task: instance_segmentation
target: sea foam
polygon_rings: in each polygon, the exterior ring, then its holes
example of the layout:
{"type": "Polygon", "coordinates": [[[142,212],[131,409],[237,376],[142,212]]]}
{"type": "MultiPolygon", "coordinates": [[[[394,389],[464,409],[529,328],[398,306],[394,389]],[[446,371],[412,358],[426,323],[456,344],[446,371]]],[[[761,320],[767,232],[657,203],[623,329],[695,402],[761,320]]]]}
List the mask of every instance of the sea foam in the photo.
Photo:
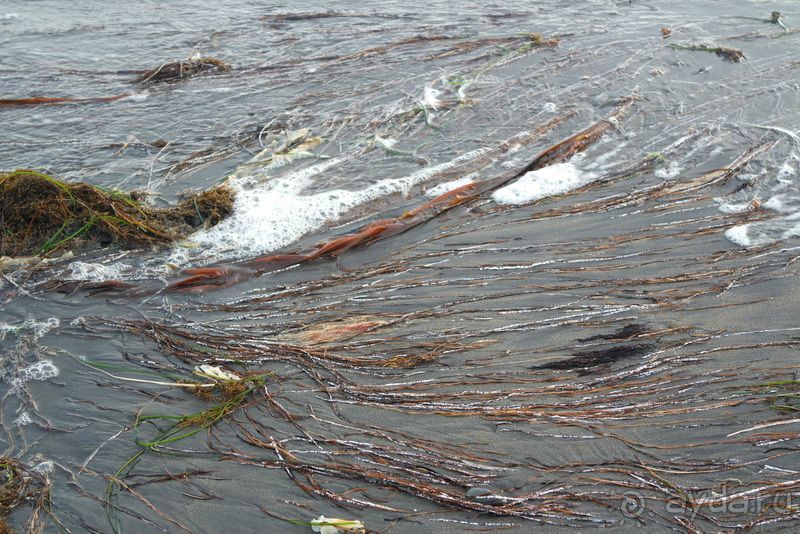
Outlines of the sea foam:
{"type": "Polygon", "coordinates": [[[516,205],[528,203],[545,198],[570,192],[591,182],[598,176],[594,173],[586,172],[579,169],[571,162],[566,162],[553,165],[527,173],[516,181],[495,191],[492,197],[497,203],[516,205]]]}
{"type": "MultiPolygon", "coordinates": [[[[424,168],[404,177],[384,179],[356,190],[338,189],[313,193],[305,192],[314,182],[314,178],[343,161],[345,156],[330,159],[307,168],[264,181],[258,181],[249,176],[229,181],[237,193],[232,214],[213,228],[201,231],[191,236],[190,241],[196,248],[190,252],[208,259],[224,259],[236,257],[250,257],[271,252],[289,245],[309,233],[339,219],[350,211],[371,201],[392,194],[405,194],[415,185],[426,182],[438,174],[487,154],[492,149],[480,148],[463,154],[452,160],[424,168]]],[[[176,250],[169,261],[178,264],[185,262],[185,251],[176,250]]]]}

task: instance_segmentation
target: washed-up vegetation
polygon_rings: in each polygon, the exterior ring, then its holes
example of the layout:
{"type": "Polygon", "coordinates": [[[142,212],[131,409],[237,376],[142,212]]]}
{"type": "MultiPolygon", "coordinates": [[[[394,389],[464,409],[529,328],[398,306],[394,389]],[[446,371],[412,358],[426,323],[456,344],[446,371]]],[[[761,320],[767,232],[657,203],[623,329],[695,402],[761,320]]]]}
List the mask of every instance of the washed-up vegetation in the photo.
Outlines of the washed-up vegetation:
{"type": "MultiPolygon", "coordinates": [[[[238,69],[225,121],[245,107],[235,125],[225,124],[195,143],[114,144],[146,154],[152,188],[199,176],[216,185],[176,207],[157,210],[138,197],[23,170],[0,177],[15,195],[35,184],[38,202],[55,206],[64,214],[24,252],[54,256],[82,240],[143,248],[164,245],[230,215],[233,193],[303,183],[300,199],[331,191],[341,196],[396,178],[408,184],[352,204],[277,251],[212,258],[184,243],[189,268],[167,277],[138,274],[138,266],[167,261],[162,254],[127,252],[102,257],[100,266],[132,265],[121,280],[84,280],[41,272],[37,279],[3,274],[2,300],[74,312],[50,333],[22,334],[26,325],[0,323],[0,341],[21,337],[0,354],[0,379],[18,388],[0,399],[4,438],[15,455],[9,495],[18,495],[9,525],[25,525],[26,511],[73,531],[204,531],[229,527],[286,532],[523,531],[552,528],[747,532],[799,524],[797,327],[794,323],[798,249],[791,236],[763,239],[746,228],[777,227],[791,205],[797,150],[795,88],[784,81],[797,67],[769,49],[747,46],[747,63],[713,68],[740,74],[717,84],[697,81],[718,71],[698,67],[660,40],[699,42],[737,23],[673,19],[646,24],[620,16],[612,28],[586,26],[566,3],[550,22],[560,33],[532,33],[527,24],[541,13],[469,12],[457,27],[525,21],[524,31],[456,31],[437,25],[387,30],[354,23],[425,15],[328,12],[266,14],[255,31],[292,28],[274,39],[301,40],[303,55],[292,56],[289,44],[258,67],[238,69]],[[47,447],[53,435],[78,444],[50,471],[34,468],[33,449],[47,447]],[[526,177],[545,192],[516,203],[496,203],[494,193],[526,177]],[[25,387],[26,372],[44,362],[64,368],[58,380],[25,387]],[[584,170],[580,181],[550,189],[541,170],[584,170]],[[744,228],[749,245],[735,245],[725,233],[744,228]],[[242,75],[259,82],[251,101],[242,75]],[[336,46],[302,39],[335,36],[336,46]],[[269,117],[257,116],[269,94],[269,117]],[[42,429],[48,442],[28,440],[42,429]],[[51,386],[57,402],[44,402],[51,386]]],[[[744,52],[704,44],[700,49],[737,63],[744,52]]],[[[14,238],[31,231],[32,215],[17,215],[18,227],[14,238]]],[[[287,203],[274,225],[306,206],[287,203]]]]}
{"type": "Polygon", "coordinates": [[[210,57],[198,57],[172,62],[164,63],[155,68],[145,71],[138,77],[136,81],[143,84],[165,82],[176,82],[199,74],[222,73],[227,72],[231,70],[230,66],[218,58],[210,57]]]}
{"type": "Polygon", "coordinates": [[[737,63],[746,57],[741,50],[728,47],[715,46],[706,44],[694,45],[689,45],[671,44],[670,47],[674,49],[694,51],[711,52],[728,61],[737,63]]]}
{"type": "Polygon", "coordinates": [[[26,531],[34,533],[42,531],[46,524],[46,515],[49,502],[50,483],[46,478],[13,458],[2,456],[0,460],[0,532],[4,534],[12,534],[13,530],[6,523],[5,518],[19,508],[29,508],[28,518],[24,523],[26,531]]]}
{"type": "Polygon", "coordinates": [[[43,255],[62,249],[75,247],[78,243],[104,246],[113,244],[123,248],[165,245],[173,242],[199,227],[215,225],[230,212],[233,201],[232,191],[224,187],[215,188],[189,197],[171,208],[154,209],[128,194],[83,183],[64,182],[46,174],[29,170],[19,170],[0,175],[0,218],[3,230],[0,240],[0,256],[22,256],[43,255]]]}

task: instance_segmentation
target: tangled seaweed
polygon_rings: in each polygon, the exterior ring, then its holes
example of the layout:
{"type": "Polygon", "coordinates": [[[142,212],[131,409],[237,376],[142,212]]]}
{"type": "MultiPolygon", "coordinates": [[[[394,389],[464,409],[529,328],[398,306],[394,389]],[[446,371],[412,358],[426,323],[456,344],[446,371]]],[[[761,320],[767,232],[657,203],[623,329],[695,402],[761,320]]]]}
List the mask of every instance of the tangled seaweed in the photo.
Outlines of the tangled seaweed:
{"type": "Polygon", "coordinates": [[[671,44],[670,47],[674,49],[695,51],[712,52],[725,60],[736,63],[740,62],[745,56],[743,51],[729,47],[714,46],[702,44],[700,45],[688,45],[671,44]]]}
{"type": "Polygon", "coordinates": [[[156,68],[144,72],[135,80],[140,83],[151,83],[174,82],[182,80],[200,74],[215,74],[227,72],[231,70],[230,66],[224,62],[214,57],[202,57],[166,63],[165,63],[156,68]]]}
{"type": "MultiPolygon", "coordinates": [[[[333,153],[339,130],[358,130],[360,158],[378,136],[395,137],[406,152],[385,145],[387,157],[424,154],[408,132],[445,134],[462,108],[480,117],[482,157],[508,164],[494,166],[472,159],[428,176],[431,184],[471,175],[471,183],[379,216],[371,206],[320,237],[304,239],[297,249],[189,270],[165,292],[161,280],[134,285],[112,280],[89,288],[128,296],[159,295],[136,303],[136,315],[115,312],[130,307],[132,299],[104,299],[114,314],[79,318],[64,330],[82,341],[94,340],[103,354],[88,375],[72,368],[70,376],[115,391],[112,401],[96,396],[64,400],[64,404],[114,409],[127,398],[118,432],[109,432],[73,475],[82,499],[104,504],[113,530],[205,531],[218,517],[187,513],[187,502],[223,500],[302,527],[367,526],[375,530],[438,530],[435,521],[451,521],[463,530],[531,529],[546,525],[700,532],[760,530],[798,524],[798,384],[795,360],[798,327],[774,310],[793,312],[790,290],[798,273],[797,249],[780,245],[734,248],[720,233],[737,225],[765,222],[777,216],[758,196],[780,156],[777,135],[796,141],[792,130],[771,125],[761,139],[716,123],[721,113],[768,91],[790,101],[790,89],[763,83],[796,67],[760,60],[720,88],[696,84],[698,106],[671,113],[672,91],[655,107],[656,89],[646,79],[655,59],[650,48],[587,44],[557,49],[524,31],[511,36],[392,35],[382,47],[374,41],[324,50],[322,57],[280,58],[263,68],[307,74],[306,64],[341,75],[402,60],[450,62],[440,70],[459,75],[434,82],[446,89],[435,110],[409,98],[379,117],[356,108],[324,119],[326,157],[333,153]],[[513,207],[495,205],[486,197],[521,173],[565,161],[588,148],[582,167],[596,170],[596,179],[568,192],[513,207]],[[475,92],[486,102],[503,101],[490,112],[519,114],[535,126],[524,141],[486,130],[482,110],[467,107],[466,89],[484,71],[547,47],[535,69],[511,68],[515,96],[492,81],[475,92]],[[592,112],[607,119],[544,137],[588,106],[600,88],[616,95],[635,84],[646,88],[629,121],[600,109],[617,99],[602,99],[592,112]],[[167,293],[204,293],[247,280],[252,283],[193,299],[167,293]],[[720,211],[715,201],[730,199],[734,190],[742,211],[720,211]],[[330,519],[333,505],[359,520],[330,519]],[[609,69],[590,77],[599,58],[609,69]],[[516,150],[541,141],[536,153],[516,150]],[[587,77],[576,87],[574,72],[587,77]]],[[[320,142],[304,133],[264,142],[258,133],[261,152],[241,168],[251,174],[320,142]]],[[[226,136],[161,170],[172,178],[243,150],[242,138],[226,136]]],[[[66,500],[61,508],[72,530],[107,531],[102,519],[66,500]]],[[[275,22],[316,21],[332,26],[345,13],[300,14],[273,17],[275,22]]],[[[94,435],[96,414],[87,408],[70,414],[94,435]]],[[[296,96],[311,110],[313,98],[328,104],[343,97],[315,92],[296,96]]],[[[457,141],[473,123],[459,119],[457,141]]],[[[510,126],[506,118],[491,118],[490,125],[510,126]]],[[[83,307],[82,294],[64,299],[83,307]]]]}
{"type": "Polygon", "coordinates": [[[48,175],[30,170],[18,170],[0,175],[0,219],[3,229],[0,239],[0,256],[28,256],[48,253],[74,243],[77,239],[103,246],[112,244],[125,248],[160,245],[172,242],[197,227],[216,224],[230,212],[234,196],[227,187],[218,187],[190,197],[170,208],[156,209],[148,207],[132,196],[118,191],[104,189],[84,183],[72,183],[60,181],[48,175]]]}
{"type": "Polygon", "coordinates": [[[14,459],[5,456],[0,458],[0,533],[4,534],[13,532],[5,520],[14,510],[26,504],[32,506],[32,512],[25,525],[26,532],[40,532],[45,525],[40,516],[48,504],[50,488],[50,483],[46,478],[14,459]]]}

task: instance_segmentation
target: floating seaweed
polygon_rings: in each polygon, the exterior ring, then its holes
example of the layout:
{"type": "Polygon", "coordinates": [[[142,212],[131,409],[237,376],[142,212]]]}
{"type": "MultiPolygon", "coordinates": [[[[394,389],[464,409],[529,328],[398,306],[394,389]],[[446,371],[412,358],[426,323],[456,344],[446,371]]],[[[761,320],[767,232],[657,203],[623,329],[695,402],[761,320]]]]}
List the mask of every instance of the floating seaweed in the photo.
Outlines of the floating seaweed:
{"type": "Polygon", "coordinates": [[[130,96],[129,92],[117,95],[104,97],[77,98],[75,97],[36,97],[9,99],[0,99],[0,107],[18,107],[48,105],[71,104],[81,104],[107,102],[113,102],[130,96]]]}
{"type": "Polygon", "coordinates": [[[671,44],[670,47],[674,49],[695,51],[712,52],[718,56],[728,61],[737,63],[746,57],[742,51],[734,48],[708,45],[704,44],[696,45],[689,45],[671,44]]]}
{"type": "Polygon", "coordinates": [[[591,372],[592,368],[613,363],[628,358],[638,357],[646,354],[654,350],[655,346],[651,344],[639,344],[627,345],[621,344],[606,348],[601,348],[592,350],[576,352],[569,358],[539,365],[534,367],[534,369],[543,369],[560,370],[564,371],[573,370],[583,373],[591,372]]]}
{"type": "Polygon", "coordinates": [[[145,84],[150,83],[175,82],[201,74],[217,74],[231,71],[230,65],[217,58],[211,57],[201,57],[165,63],[153,69],[145,71],[136,79],[137,82],[145,84]]]}
{"type": "MultiPolygon", "coordinates": [[[[192,268],[184,272],[191,276],[168,285],[168,290],[197,293],[231,285],[264,273],[315,260],[319,258],[336,258],[352,248],[402,233],[451,209],[501,186],[534,170],[565,161],[574,155],[583,151],[610,129],[635,99],[627,97],[606,120],[600,121],[577,133],[549,147],[540,153],[525,168],[479,182],[467,184],[442,194],[395,218],[376,221],[368,224],[355,233],[336,238],[311,250],[271,255],[251,260],[243,266],[226,266],[207,268],[192,268]]],[[[541,126],[539,131],[545,131],[562,121],[557,119],[541,126]]]]}
{"type": "MultiPolygon", "coordinates": [[[[742,225],[777,225],[782,215],[768,199],[769,181],[795,168],[796,139],[790,127],[770,126],[755,136],[743,120],[767,109],[764,119],[748,119],[774,126],[794,119],[793,86],[782,82],[797,66],[772,50],[766,57],[756,46],[747,52],[758,60],[725,84],[698,84],[684,61],[657,63],[668,56],[637,17],[617,17],[615,29],[582,26],[579,18],[570,18],[569,46],[549,48],[545,55],[525,33],[496,39],[461,25],[468,33],[427,40],[414,35],[427,30],[374,28],[378,37],[346,40],[371,26],[339,23],[354,14],[318,17],[346,39],[319,48],[320,56],[295,58],[289,46],[244,76],[279,68],[280,76],[257,80],[266,87],[289,87],[284,125],[225,115],[235,134],[215,132],[196,140],[203,147],[154,168],[153,180],[175,179],[235,154],[241,162],[235,174],[257,187],[324,168],[300,158],[326,158],[352,162],[309,186],[352,188],[417,168],[413,158],[455,161],[395,195],[331,219],[297,246],[190,268],[165,291],[162,280],[108,280],[83,287],[105,299],[47,294],[50,286],[3,275],[1,300],[24,294],[10,313],[28,312],[28,301],[36,299],[69,304],[76,311],[55,346],[35,349],[66,364],[55,403],[25,406],[39,425],[51,411],[75,438],[97,446],[87,457],[68,458],[55,471],[55,513],[63,512],[65,531],[203,531],[228,527],[230,515],[186,513],[207,501],[210,510],[224,499],[269,529],[365,526],[396,531],[598,528],[689,531],[792,529],[798,522],[797,326],[791,321],[799,257],[794,243],[733,246],[722,233],[742,225]],[[541,166],[565,164],[592,172],[592,179],[513,207],[489,199],[495,188],[541,166]],[[645,95],[631,113],[607,115],[603,109],[637,84],[645,95]],[[441,84],[459,97],[418,103],[419,84],[441,84]],[[396,75],[410,74],[414,92],[398,99],[396,75]],[[320,139],[295,123],[312,126],[326,138],[325,155],[315,153],[320,139]],[[449,192],[420,198],[430,184],[449,192]]],[[[549,17],[544,8],[538,14],[468,14],[468,20],[549,17]]],[[[563,30],[565,17],[580,14],[566,3],[543,28],[563,30]]],[[[38,429],[5,424],[8,436],[38,437],[38,429]]],[[[302,16],[280,45],[305,38],[302,16]]],[[[3,369],[23,369],[10,346],[3,369]]],[[[134,251],[102,258],[109,263],[140,258],[134,251]]],[[[0,339],[15,326],[0,323],[0,339]]]]}

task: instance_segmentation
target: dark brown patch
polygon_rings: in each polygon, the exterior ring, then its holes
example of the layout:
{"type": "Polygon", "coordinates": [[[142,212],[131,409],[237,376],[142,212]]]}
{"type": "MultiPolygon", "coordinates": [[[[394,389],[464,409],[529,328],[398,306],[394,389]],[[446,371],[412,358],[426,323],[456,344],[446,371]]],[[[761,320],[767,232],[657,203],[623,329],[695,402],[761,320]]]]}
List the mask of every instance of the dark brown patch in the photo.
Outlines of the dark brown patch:
{"type": "Polygon", "coordinates": [[[194,76],[201,73],[216,73],[227,72],[231,70],[229,65],[219,59],[211,57],[204,57],[200,58],[184,60],[163,64],[156,68],[146,71],[135,80],[140,83],[149,83],[172,82],[177,81],[194,76]]]}
{"type": "Polygon", "coordinates": [[[580,373],[586,373],[592,368],[613,363],[627,358],[639,356],[651,351],[655,348],[653,344],[638,344],[634,345],[617,345],[607,348],[577,352],[570,358],[544,364],[534,367],[534,369],[545,369],[571,371],[576,371],[580,373]]]}

